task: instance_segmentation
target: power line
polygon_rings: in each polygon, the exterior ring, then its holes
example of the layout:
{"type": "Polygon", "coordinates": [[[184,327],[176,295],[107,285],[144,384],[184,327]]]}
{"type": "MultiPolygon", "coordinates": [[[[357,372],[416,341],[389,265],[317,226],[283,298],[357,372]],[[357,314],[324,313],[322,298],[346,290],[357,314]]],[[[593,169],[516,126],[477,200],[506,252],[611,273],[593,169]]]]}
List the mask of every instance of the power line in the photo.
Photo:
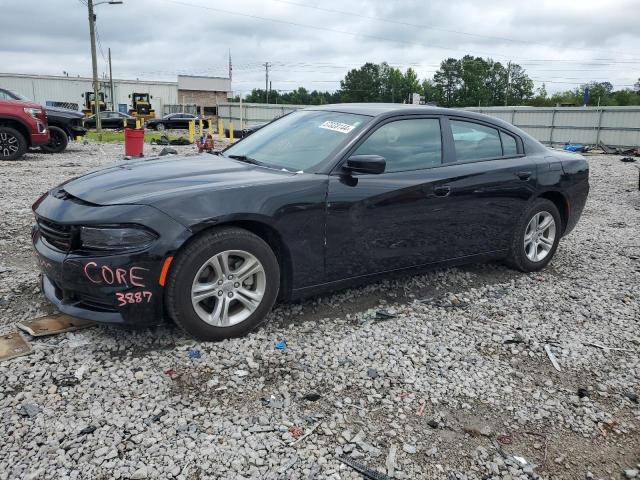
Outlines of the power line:
{"type": "MultiPolygon", "coordinates": [[[[418,24],[362,14],[316,6],[317,5],[309,5],[289,0],[271,0],[273,1],[304,8],[333,13],[384,22],[393,24],[437,31],[480,38],[532,45],[536,45],[548,47],[561,47],[557,45],[550,45],[542,43],[504,37],[486,35],[454,30],[446,29],[423,24],[418,24]]],[[[624,53],[614,52],[604,49],[593,49],[581,47],[572,47],[573,50],[596,51],[602,51],[615,54],[629,56],[629,53],[624,53]]]]}

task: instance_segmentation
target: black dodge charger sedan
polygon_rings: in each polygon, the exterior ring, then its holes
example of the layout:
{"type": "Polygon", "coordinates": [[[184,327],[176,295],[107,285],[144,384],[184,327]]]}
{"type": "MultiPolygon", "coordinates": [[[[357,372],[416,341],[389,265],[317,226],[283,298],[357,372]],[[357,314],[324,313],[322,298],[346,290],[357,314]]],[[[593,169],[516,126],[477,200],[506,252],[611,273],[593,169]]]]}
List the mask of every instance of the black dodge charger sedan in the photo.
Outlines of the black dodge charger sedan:
{"type": "Polygon", "coordinates": [[[353,284],[395,272],[503,258],[515,268],[527,272],[539,270],[550,262],[561,238],[576,226],[589,191],[587,162],[579,155],[550,150],[522,131],[502,121],[470,112],[428,107],[376,104],[348,104],[306,108],[276,120],[216,155],[153,158],[116,164],[69,181],[41,196],[34,205],[33,242],[42,273],[43,294],[64,313],[101,322],[142,325],[156,324],[169,317],[195,338],[217,340],[245,334],[263,321],[277,298],[292,299],[353,284]]]}

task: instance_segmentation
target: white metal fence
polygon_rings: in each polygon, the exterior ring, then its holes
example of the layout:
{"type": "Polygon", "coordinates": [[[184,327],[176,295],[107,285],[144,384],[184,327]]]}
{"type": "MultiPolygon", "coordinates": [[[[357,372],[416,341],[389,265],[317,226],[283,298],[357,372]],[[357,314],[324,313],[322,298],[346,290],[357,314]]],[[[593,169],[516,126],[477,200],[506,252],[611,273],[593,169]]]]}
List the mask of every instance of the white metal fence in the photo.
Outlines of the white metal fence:
{"type": "Polygon", "coordinates": [[[240,124],[241,119],[243,126],[267,122],[280,117],[295,110],[301,109],[306,107],[306,105],[264,104],[248,103],[242,103],[242,111],[239,102],[231,103],[218,103],[218,117],[222,119],[225,123],[232,121],[237,128],[240,124]]]}
{"type": "MultiPolygon", "coordinates": [[[[606,145],[620,147],[633,147],[640,146],[640,107],[474,107],[468,109],[504,120],[520,128],[547,145],[555,145],[569,143],[597,144],[601,141],[606,145]]],[[[243,125],[267,122],[298,109],[305,108],[305,105],[285,105],[242,103],[242,116],[239,103],[223,103],[218,105],[218,116],[226,122],[233,121],[235,125],[240,125],[241,115],[243,125]]]]}
{"type": "Polygon", "coordinates": [[[486,107],[482,108],[475,107],[468,109],[504,120],[522,129],[543,143],[550,145],[570,143],[580,143],[594,145],[600,142],[610,146],[625,147],[633,147],[640,146],[640,107],[486,107]]]}

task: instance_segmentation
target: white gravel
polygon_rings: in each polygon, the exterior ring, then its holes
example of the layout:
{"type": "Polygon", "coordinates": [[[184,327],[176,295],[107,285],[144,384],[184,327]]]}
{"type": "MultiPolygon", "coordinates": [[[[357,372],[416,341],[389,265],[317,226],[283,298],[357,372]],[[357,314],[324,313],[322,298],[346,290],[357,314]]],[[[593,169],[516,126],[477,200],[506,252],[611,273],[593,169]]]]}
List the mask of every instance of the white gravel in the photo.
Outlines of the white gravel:
{"type": "MultiPolygon", "coordinates": [[[[395,478],[634,478],[640,465],[640,198],[636,169],[613,156],[590,156],[592,192],[577,230],[563,240],[552,264],[543,272],[525,275],[495,264],[443,270],[386,281],[301,303],[278,305],[265,327],[243,339],[213,343],[195,343],[172,325],[139,331],[105,327],[31,340],[36,353],[0,364],[0,479],[162,479],[171,478],[354,479],[363,477],[337,459],[341,454],[395,478]],[[562,368],[556,372],[544,351],[547,344],[562,368]],[[275,342],[287,340],[284,350],[275,349],[275,342]],[[379,309],[396,317],[384,320],[379,309]]],[[[67,153],[56,155],[29,154],[21,161],[0,163],[0,213],[0,332],[10,331],[15,322],[52,311],[37,291],[37,272],[30,248],[31,204],[41,192],[74,175],[117,159],[123,146],[73,144],[67,153]]],[[[182,152],[194,152],[193,147],[176,147],[182,152]]]]}

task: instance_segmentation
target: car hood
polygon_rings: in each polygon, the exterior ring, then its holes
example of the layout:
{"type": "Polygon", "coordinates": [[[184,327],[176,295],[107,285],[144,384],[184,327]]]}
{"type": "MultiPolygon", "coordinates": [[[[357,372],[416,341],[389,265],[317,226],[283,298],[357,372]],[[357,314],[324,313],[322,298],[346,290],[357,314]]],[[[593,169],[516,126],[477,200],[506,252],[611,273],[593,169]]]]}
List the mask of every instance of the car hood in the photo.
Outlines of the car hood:
{"type": "Polygon", "coordinates": [[[290,172],[266,168],[244,163],[216,155],[204,154],[196,156],[174,156],[158,157],[137,161],[122,162],[106,168],[94,171],[65,183],[60,187],[69,194],[83,201],[99,205],[130,204],[142,204],[153,205],[156,200],[176,196],[188,196],[209,189],[223,189],[249,187],[258,184],[273,183],[296,174],[290,172]]]}

